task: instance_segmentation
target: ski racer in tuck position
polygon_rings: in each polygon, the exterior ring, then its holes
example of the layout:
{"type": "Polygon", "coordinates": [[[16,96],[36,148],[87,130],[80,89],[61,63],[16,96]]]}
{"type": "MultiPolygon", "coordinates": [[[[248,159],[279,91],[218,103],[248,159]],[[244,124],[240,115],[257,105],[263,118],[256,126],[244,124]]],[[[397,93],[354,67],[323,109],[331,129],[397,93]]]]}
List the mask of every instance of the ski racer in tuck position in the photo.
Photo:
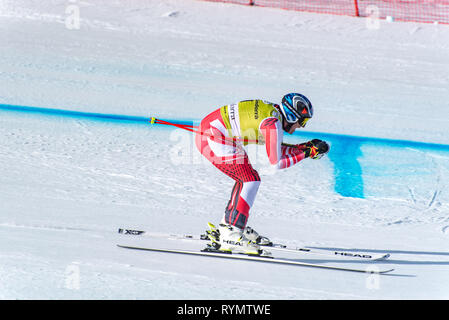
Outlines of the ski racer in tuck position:
{"type": "Polygon", "coordinates": [[[207,232],[212,247],[219,251],[228,252],[236,252],[257,255],[261,253],[260,246],[270,243],[268,239],[260,236],[255,230],[247,226],[250,209],[254,202],[261,180],[258,173],[251,164],[243,146],[252,143],[265,144],[266,150],[270,164],[278,169],[286,169],[306,158],[319,159],[329,151],[329,145],[324,141],[316,139],[301,144],[291,145],[283,143],[283,136],[284,132],[291,134],[297,129],[305,126],[307,122],[313,115],[313,107],[308,98],[298,93],[289,93],[283,97],[281,105],[261,100],[249,100],[224,106],[206,116],[202,121],[195,139],[198,150],[217,168],[235,181],[230,200],[226,206],[224,216],[218,227],[209,224],[210,228],[207,232]]]}

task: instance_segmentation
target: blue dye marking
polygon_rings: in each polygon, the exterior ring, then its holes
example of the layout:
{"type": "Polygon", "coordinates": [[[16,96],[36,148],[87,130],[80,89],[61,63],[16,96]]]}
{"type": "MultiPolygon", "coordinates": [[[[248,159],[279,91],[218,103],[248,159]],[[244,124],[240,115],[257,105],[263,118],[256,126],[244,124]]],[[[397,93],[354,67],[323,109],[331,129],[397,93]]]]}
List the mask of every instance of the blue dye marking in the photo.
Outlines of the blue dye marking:
{"type": "MultiPolygon", "coordinates": [[[[112,114],[94,113],[68,110],[47,108],[34,107],[24,106],[20,106],[5,104],[0,104],[0,110],[25,113],[48,115],[51,116],[60,116],[72,118],[81,118],[98,121],[115,122],[119,122],[140,123],[149,124],[150,120],[150,117],[135,116],[112,114]]],[[[192,121],[180,121],[176,120],[170,122],[178,124],[192,124],[192,121]]]]}
{"type": "MultiPolygon", "coordinates": [[[[410,148],[421,150],[428,150],[449,152],[449,145],[402,140],[365,137],[317,132],[297,131],[293,135],[302,137],[306,139],[318,138],[330,142],[331,149],[328,156],[333,165],[335,183],[334,188],[335,192],[345,197],[365,198],[363,172],[359,159],[363,159],[363,154],[360,148],[364,145],[377,146],[381,148],[387,147],[410,148]]],[[[74,118],[82,118],[100,121],[133,123],[140,124],[149,124],[150,117],[95,113],[65,110],[23,106],[18,106],[6,104],[0,104],[0,110],[59,116],[74,118]]],[[[192,120],[165,120],[177,124],[187,124],[191,125],[199,122],[192,120]]]]}
{"type": "Polygon", "coordinates": [[[361,149],[363,143],[362,138],[350,136],[321,133],[298,132],[294,134],[308,139],[317,138],[325,140],[331,144],[331,148],[328,157],[333,164],[334,182],[334,191],[344,197],[365,198],[364,189],[364,185],[362,168],[358,160],[363,156],[361,149]]]}
{"type": "MultiPolygon", "coordinates": [[[[370,166],[363,171],[359,160],[363,159],[363,154],[361,150],[362,146],[376,146],[380,149],[391,148],[398,148],[402,149],[407,148],[424,151],[432,151],[449,152],[449,145],[402,140],[365,137],[325,133],[314,133],[301,131],[297,131],[293,134],[307,139],[318,138],[330,142],[331,148],[328,156],[334,167],[334,188],[335,192],[345,197],[365,198],[365,190],[364,175],[373,175],[373,169],[380,170],[385,170],[385,164],[381,158],[377,162],[377,169],[370,166]]],[[[408,171],[413,171],[410,167],[408,171]]],[[[395,170],[399,169],[395,167],[395,170]]]]}

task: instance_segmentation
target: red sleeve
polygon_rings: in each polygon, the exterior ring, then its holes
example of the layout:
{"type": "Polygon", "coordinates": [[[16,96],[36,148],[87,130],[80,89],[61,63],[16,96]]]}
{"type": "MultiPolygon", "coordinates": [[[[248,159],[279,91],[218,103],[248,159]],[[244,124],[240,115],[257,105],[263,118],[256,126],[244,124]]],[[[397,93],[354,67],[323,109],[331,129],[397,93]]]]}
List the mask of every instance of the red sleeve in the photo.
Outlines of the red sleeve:
{"type": "Polygon", "coordinates": [[[263,120],[260,126],[260,130],[265,140],[266,149],[269,160],[272,165],[276,165],[280,169],[284,169],[289,167],[295,164],[304,159],[304,153],[299,149],[295,147],[285,146],[282,145],[283,136],[283,132],[282,125],[277,118],[268,118],[263,120]]]}
{"type": "Polygon", "coordinates": [[[282,151],[282,156],[279,164],[279,168],[282,169],[287,168],[294,165],[305,158],[304,152],[300,149],[296,147],[284,146],[281,147],[282,151]]]}

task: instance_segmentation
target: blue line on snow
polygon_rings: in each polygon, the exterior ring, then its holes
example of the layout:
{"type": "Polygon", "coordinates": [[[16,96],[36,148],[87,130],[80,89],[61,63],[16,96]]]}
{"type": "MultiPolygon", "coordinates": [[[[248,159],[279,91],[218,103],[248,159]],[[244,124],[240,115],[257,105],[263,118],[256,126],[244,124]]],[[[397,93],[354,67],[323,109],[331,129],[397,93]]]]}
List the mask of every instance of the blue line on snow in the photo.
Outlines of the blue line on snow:
{"type": "MultiPolygon", "coordinates": [[[[327,133],[302,131],[298,131],[293,135],[308,138],[319,138],[330,142],[332,146],[329,158],[333,164],[334,168],[335,183],[334,188],[337,193],[346,197],[365,198],[364,191],[363,171],[358,159],[362,157],[361,147],[365,144],[405,148],[411,148],[440,151],[449,151],[449,145],[404,140],[364,137],[327,133]]],[[[55,109],[4,104],[0,104],[0,110],[18,112],[60,116],[75,118],[83,118],[95,120],[115,122],[148,123],[149,117],[84,112],[59,109],[55,109]]],[[[192,120],[171,120],[163,119],[178,124],[191,124],[199,122],[192,120]]]]}
{"type": "MultiPolygon", "coordinates": [[[[18,112],[40,114],[48,115],[61,116],[72,118],[84,118],[94,120],[98,120],[114,122],[116,121],[123,122],[148,123],[150,121],[150,117],[134,116],[113,114],[95,113],[68,110],[60,109],[46,108],[25,106],[21,106],[6,104],[0,104],[0,110],[18,112]]],[[[191,121],[176,121],[175,119],[174,123],[181,124],[191,124],[191,121]]]]}
{"type": "Polygon", "coordinates": [[[35,113],[49,115],[53,115],[69,117],[74,118],[81,118],[100,119],[114,121],[123,121],[140,122],[144,122],[148,121],[148,118],[134,116],[118,115],[110,114],[92,113],[76,111],[58,109],[42,108],[38,107],[20,106],[5,104],[0,104],[0,109],[2,110],[19,112],[30,113],[35,113]]]}

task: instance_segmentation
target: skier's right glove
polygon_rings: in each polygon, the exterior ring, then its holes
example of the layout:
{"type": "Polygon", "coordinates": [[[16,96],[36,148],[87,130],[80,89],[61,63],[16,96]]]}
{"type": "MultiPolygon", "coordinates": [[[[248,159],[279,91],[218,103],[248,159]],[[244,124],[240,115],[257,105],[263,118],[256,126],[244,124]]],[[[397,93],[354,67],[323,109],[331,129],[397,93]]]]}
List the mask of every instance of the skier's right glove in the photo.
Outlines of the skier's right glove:
{"type": "Polygon", "coordinates": [[[330,147],[328,143],[319,139],[313,139],[311,141],[297,145],[297,148],[303,151],[305,155],[306,158],[319,159],[325,154],[329,152],[330,147]]]}

